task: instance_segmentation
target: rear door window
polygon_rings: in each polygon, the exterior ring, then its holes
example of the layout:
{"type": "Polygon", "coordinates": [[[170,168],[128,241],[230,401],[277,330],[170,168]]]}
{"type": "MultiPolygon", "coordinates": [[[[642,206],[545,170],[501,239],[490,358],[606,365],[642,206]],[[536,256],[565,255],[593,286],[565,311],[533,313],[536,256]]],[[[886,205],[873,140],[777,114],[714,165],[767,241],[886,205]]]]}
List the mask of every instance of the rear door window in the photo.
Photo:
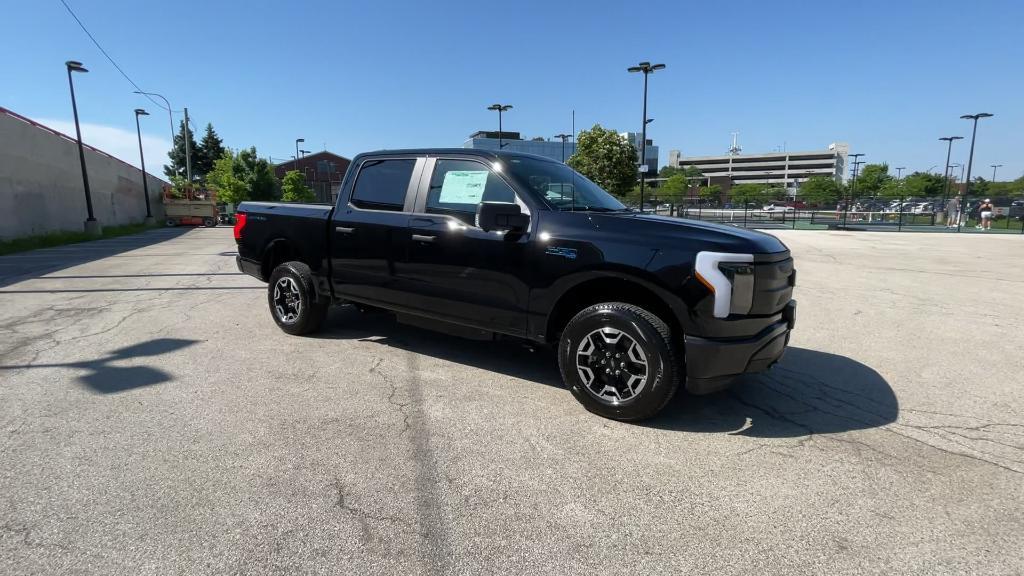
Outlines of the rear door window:
{"type": "Polygon", "coordinates": [[[415,159],[383,159],[375,160],[371,159],[363,162],[357,175],[352,195],[351,204],[362,209],[393,211],[402,211],[404,206],[406,197],[415,163],[415,159]]]}

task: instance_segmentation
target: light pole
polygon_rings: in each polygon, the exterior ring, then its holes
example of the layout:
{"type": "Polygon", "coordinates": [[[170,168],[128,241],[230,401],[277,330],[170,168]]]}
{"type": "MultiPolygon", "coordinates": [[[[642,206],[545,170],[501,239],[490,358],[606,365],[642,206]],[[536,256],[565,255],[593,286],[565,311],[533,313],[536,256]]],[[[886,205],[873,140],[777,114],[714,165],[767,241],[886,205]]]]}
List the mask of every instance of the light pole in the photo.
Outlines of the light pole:
{"type": "Polygon", "coordinates": [[[299,143],[303,143],[305,142],[304,138],[297,138],[295,141],[295,150],[296,148],[295,160],[293,164],[293,169],[297,171],[297,164],[299,157],[299,143]]]}
{"type": "MultiPolygon", "coordinates": [[[[961,119],[973,120],[972,139],[969,154],[966,177],[964,181],[965,190],[962,200],[961,213],[963,213],[966,206],[967,198],[970,192],[970,182],[973,160],[973,155],[976,137],[977,123],[979,119],[984,118],[993,117],[992,113],[980,113],[971,115],[962,115],[961,119]]],[[[961,229],[958,226],[958,231],[961,229]]]]}
{"type": "Polygon", "coordinates": [[[499,145],[499,151],[506,145],[502,142],[502,113],[509,110],[513,108],[513,106],[509,104],[505,105],[499,104],[493,104],[487,108],[487,110],[494,111],[498,111],[499,125],[498,135],[499,145]]]}
{"type": "Polygon", "coordinates": [[[561,154],[562,158],[562,162],[565,163],[565,144],[567,140],[572,135],[568,134],[561,133],[553,137],[560,138],[562,145],[562,150],[561,154]]]}
{"type": "Polygon", "coordinates": [[[906,169],[905,167],[895,167],[895,170],[897,170],[897,181],[900,181],[902,176],[902,171],[906,169]]]}
{"type": "Polygon", "coordinates": [[[75,124],[78,149],[80,160],[87,211],[87,218],[84,224],[85,232],[92,235],[102,235],[102,227],[95,217],[93,209],[82,140],[72,77],[73,72],[87,73],[88,71],[80,62],[68,60],[65,64],[67,70],[75,124]]]}
{"type": "Polygon", "coordinates": [[[134,110],[137,127],[137,132],[139,145],[140,157],[146,212],[146,216],[144,220],[144,225],[152,225],[154,221],[151,211],[150,200],[148,192],[148,183],[144,160],[144,156],[141,138],[141,133],[139,117],[143,115],[150,115],[143,109],[139,108],[134,110]]]}
{"type": "Polygon", "coordinates": [[[996,172],[998,168],[1004,166],[1000,164],[995,164],[989,166],[993,168],[992,182],[994,183],[996,178],[996,172]]]}
{"type": "Polygon", "coordinates": [[[855,194],[856,184],[856,179],[858,174],[859,166],[865,162],[859,161],[859,158],[865,155],[864,153],[858,153],[856,154],[849,154],[848,156],[854,159],[852,163],[853,169],[851,188],[847,196],[846,202],[844,203],[843,224],[843,228],[846,229],[847,215],[851,201],[855,194]]]}
{"type": "Polygon", "coordinates": [[[647,168],[646,161],[646,128],[648,123],[647,114],[647,106],[648,76],[655,71],[666,68],[665,64],[653,64],[645,61],[638,64],[639,65],[627,68],[627,72],[632,73],[642,72],[644,79],[643,102],[643,117],[641,138],[640,165],[639,169],[640,177],[640,201],[639,208],[641,213],[643,213],[643,196],[646,172],[647,168]]]}
{"type": "Polygon", "coordinates": [[[298,151],[301,153],[301,157],[304,158],[305,156],[306,155],[310,153],[310,151],[303,149],[298,151]]]}
{"type": "Polygon", "coordinates": [[[951,148],[953,141],[963,139],[963,137],[957,136],[950,136],[948,137],[940,137],[939,141],[947,141],[947,157],[945,165],[944,179],[945,183],[943,200],[944,206],[948,199],[949,177],[949,170],[950,166],[949,162],[951,154],[951,148]]]}
{"type": "Polygon", "coordinates": [[[167,99],[163,96],[159,94],[155,93],[140,91],[135,91],[132,93],[143,95],[151,96],[155,96],[161,98],[165,103],[167,108],[169,119],[169,123],[171,138],[171,143],[173,148],[173,142],[175,134],[173,126],[173,119],[171,107],[167,99]]]}

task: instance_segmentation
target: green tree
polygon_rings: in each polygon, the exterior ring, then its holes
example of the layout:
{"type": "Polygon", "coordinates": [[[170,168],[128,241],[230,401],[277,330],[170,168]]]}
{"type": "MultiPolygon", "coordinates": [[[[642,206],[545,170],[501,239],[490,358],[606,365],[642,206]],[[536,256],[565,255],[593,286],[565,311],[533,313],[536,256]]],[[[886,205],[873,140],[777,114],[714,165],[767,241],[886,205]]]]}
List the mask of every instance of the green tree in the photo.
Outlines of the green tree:
{"type": "Polygon", "coordinates": [[[681,172],[681,168],[666,165],[660,169],[658,174],[659,178],[663,178],[667,179],[681,172]]]}
{"type": "MultiPolygon", "coordinates": [[[[922,198],[929,197],[939,197],[943,195],[944,191],[944,181],[942,176],[937,175],[926,172],[914,172],[903,179],[899,191],[901,196],[922,198]]],[[[951,185],[950,190],[951,195],[955,195],[955,185],[951,185]]]]}
{"type": "Polygon", "coordinates": [[[985,196],[989,195],[990,189],[990,182],[978,175],[972,182],[970,188],[970,192],[972,196],[985,196]]]}
{"type": "Polygon", "coordinates": [[[657,188],[660,196],[667,197],[677,198],[684,195],[687,191],[688,187],[688,183],[684,175],[680,173],[676,173],[671,176],[657,188]]]}
{"type": "Polygon", "coordinates": [[[698,187],[697,196],[705,200],[719,200],[721,197],[721,186],[716,184],[717,185],[703,186],[698,187]]]}
{"type": "Polygon", "coordinates": [[[764,184],[748,183],[745,183],[732,186],[730,193],[734,203],[764,203],[768,198],[766,187],[764,184]]]}
{"type": "Polygon", "coordinates": [[[241,202],[249,199],[249,192],[248,187],[241,177],[241,168],[237,164],[235,155],[227,149],[215,162],[213,167],[206,177],[207,185],[217,193],[217,197],[220,201],[236,205],[241,202]]]}
{"type": "Polygon", "coordinates": [[[208,123],[205,129],[205,133],[197,149],[194,154],[194,159],[193,172],[203,176],[208,175],[214,168],[214,164],[223,157],[225,150],[222,140],[213,128],[212,124],[208,123]]]}
{"type": "Polygon", "coordinates": [[[602,128],[599,124],[595,124],[592,129],[582,131],[578,138],[576,152],[568,159],[567,164],[609,192],[618,196],[627,196],[637,181],[637,154],[633,144],[613,131],[602,128]]]}
{"type": "Polygon", "coordinates": [[[302,173],[296,170],[286,172],[281,185],[282,193],[282,200],[286,202],[311,202],[315,201],[315,196],[313,192],[305,183],[305,178],[302,173]]]}
{"type": "Polygon", "coordinates": [[[881,164],[869,164],[865,165],[858,175],[856,181],[856,188],[854,192],[858,198],[873,196],[877,194],[882,188],[885,183],[892,180],[892,176],[888,172],[889,166],[883,163],[881,164]]]}
{"type": "Polygon", "coordinates": [[[255,146],[239,151],[236,159],[238,166],[236,173],[245,184],[251,200],[262,201],[274,201],[280,199],[280,185],[269,162],[265,159],[258,158],[255,146]]]}
{"type": "Polygon", "coordinates": [[[186,147],[185,143],[187,137],[192,164],[192,175],[194,180],[197,175],[196,164],[198,147],[191,129],[186,127],[183,120],[181,121],[179,132],[174,136],[174,140],[172,148],[168,153],[170,161],[170,165],[164,165],[164,173],[169,179],[175,176],[186,177],[186,147]]]}
{"type": "Polygon", "coordinates": [[[834,203],[839,198],[841,190],[839,185],[834,178],[826,176],[813,176],[799,186],[799,198],[808,204],[817,205],[828,205],[834,203]]]}

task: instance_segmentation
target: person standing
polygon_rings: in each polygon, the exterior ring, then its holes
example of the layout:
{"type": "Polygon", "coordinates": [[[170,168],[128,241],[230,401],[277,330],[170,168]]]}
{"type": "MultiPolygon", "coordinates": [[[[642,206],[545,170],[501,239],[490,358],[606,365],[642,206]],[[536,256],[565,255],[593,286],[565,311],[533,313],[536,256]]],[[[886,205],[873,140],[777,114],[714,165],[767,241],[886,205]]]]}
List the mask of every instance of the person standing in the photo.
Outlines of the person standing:
{"type": "Polygon", "coordinates": [[[978,208],[980,221],[978,228],[986,231],[991,229],[991,224],[994,212],[994,208],[990,199],[986,198],[978,208]]]}
{"type": "Polygon", "coordinates": [[[946,227],[949,228],[957,228],[959,224],[960,212],[962,197],[958,194],[957,196],[948,200],[946,207],[947,218],[946,227]]]}

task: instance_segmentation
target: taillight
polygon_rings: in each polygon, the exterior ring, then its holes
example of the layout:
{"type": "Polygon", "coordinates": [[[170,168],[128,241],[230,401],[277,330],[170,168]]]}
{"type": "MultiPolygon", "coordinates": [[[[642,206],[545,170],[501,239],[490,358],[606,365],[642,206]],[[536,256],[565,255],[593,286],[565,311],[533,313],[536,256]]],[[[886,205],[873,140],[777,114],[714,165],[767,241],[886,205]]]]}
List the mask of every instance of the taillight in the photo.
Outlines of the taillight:
{"type": "Polygon", "coordinates": [[[235,216],[235,222],[233,230],[234,239],[240,240],[242,236],[242,231],[245,226],[246,222],[246,213],[242,212],[238,212],[235,216]]]}

